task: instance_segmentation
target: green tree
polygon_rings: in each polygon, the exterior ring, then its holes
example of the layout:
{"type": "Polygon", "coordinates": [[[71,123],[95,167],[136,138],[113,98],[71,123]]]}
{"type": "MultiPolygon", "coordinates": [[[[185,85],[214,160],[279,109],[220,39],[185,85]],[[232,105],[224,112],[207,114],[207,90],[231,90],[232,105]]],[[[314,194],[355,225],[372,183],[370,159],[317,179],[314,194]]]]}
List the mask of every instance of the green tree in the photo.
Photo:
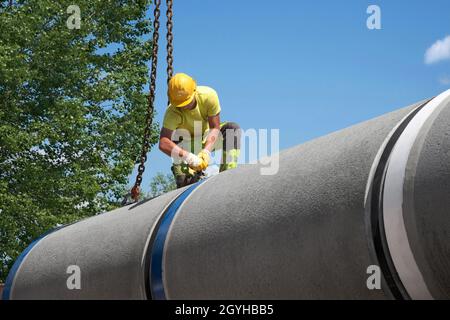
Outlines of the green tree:
{"type": "MultiPolygon", "coordinates": [[[[21,251],[35,238],[51,228],[106,211],[117,206],[125,192],[127,181],[140,150],[147,100],[145,89],[148,79],[151,44],[148,36],[151,26],[145,15],[150,2],[143,0],[57,0],[18,0],[10,7],[8,1],[0,1],[0,262],[0,282],[4,280],[11,265],[21,251]],[[67,21],[71,14],[66,11],[72,3],[80,7],[81,25],[79,29],[68,28],[67,21]]],[[[157,124],[153,124],[152,145],[156,142],[157,124]]]]}
{"type": "Polygon", "coordinates": [[[160,172],[158,172],[154,177],[151,182],[150,185],[150,191],[147,196],[147,197],[152,198],[156,197],[168,192],[177,189],[176,185],[175,180],[172,174],[164,174],[160,172]]]}

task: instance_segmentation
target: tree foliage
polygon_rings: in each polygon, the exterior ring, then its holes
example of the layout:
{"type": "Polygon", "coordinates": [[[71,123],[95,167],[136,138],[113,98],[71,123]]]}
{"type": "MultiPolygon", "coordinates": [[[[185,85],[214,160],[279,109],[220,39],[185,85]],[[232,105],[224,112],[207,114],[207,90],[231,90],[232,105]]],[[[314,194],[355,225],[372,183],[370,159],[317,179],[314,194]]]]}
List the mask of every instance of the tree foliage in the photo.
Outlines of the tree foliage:
{"type": "MultiPolygon", "coordinates": [[[[4,280],[14,259],[36,237],[59,224],[64,224],[114,208],[123,194],[141,145],[147,100],[145,86],[148,80],[148,64],[152,47],[147,36],[151,27],[145,16],[149,3],[145,0],[76,0],[20,0],[9,6],[9,1],[0,1],[0,256],[1,263],[0,282],[4,280]],[[81,29],[69,29],[66,23],[70,15],[66,8],[75,3],[81,11],[81,29]]],[[[156,140],[156,123],[152,135],[152,145],[156,140]]]]}
{"type": "Polygon", "coordinates": [[[154,177],[150,184],[150,191],[146,197],[153,198],[157,197],[163,194],[176,189],[176,185],[175,180],[172,174],[164,174],[160,172],[158,172],[154,177]]]}

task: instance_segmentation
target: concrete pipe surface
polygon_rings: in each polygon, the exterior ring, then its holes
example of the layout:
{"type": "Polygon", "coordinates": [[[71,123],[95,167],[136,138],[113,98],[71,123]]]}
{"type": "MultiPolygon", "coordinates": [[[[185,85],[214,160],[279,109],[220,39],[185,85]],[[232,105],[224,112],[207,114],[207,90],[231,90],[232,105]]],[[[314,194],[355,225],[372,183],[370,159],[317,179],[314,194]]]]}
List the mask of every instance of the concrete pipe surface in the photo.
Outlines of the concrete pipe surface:
{"type": "Polygon", "coordinates": [[[450,90],[436,97],[295,147],[279,154],[279,172],[274,175],[261,175],[261,165],[247,165],[220,174],[200,183],[145,201],[96,216],[56,230],[36,240],[17,260],[8,277],[3,299],[450,299],[450,90]],[[369,270],[379,271],[381,288],[369,288],[369,270]]]}

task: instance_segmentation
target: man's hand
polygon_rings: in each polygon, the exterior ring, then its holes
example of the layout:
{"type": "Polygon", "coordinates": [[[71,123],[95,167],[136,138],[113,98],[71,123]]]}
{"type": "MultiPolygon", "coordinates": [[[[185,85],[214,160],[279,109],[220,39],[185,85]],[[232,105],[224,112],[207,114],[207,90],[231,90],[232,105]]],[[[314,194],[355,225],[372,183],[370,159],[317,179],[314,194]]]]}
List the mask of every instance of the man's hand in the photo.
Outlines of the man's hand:
{"type": "Polygon", "coordinates": [[[191,153],[186,153],[186,154],[183,158],[184,162],[185,161],[188,166],[197,171],[201,171],[196,169],[196,168],[200,167],[203,161],[200,157],[191,153]]]}
{"type": "Polygon", "coordinates": [[[203,149],[198,155],[198,157],[202,160],[201,167],[201,171],[205,170],[208,166],[210,161],[210,151],[203,149]]]}
{"type": "Polygon", "coordinates": [[[196,171],[202,171],[208,168],[209,162],[211,157],[211,153],[208,150],[204,149],[196,156],[191,153],[195,158],[191,157],[194,159],[198,159],[201,161],[198,163],[196,162],[192,164],[192,165],[188,163],[189,167],[190,167],[196,171]]]}

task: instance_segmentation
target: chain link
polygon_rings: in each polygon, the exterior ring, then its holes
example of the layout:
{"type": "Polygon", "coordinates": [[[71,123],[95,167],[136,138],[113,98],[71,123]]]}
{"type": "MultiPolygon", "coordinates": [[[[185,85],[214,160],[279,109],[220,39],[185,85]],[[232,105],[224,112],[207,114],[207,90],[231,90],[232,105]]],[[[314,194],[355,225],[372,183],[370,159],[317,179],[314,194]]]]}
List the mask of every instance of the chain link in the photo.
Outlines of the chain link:
{"type": "Polygon", "coordinates": [[[173,75],[173,37],[173,0],[166,0],[167,6],[167,13],[166,11],[167,20],[166,24],[167,30],[167,48],[166,46],[167,52],[167,82],[169,82],[173,75]]]}

